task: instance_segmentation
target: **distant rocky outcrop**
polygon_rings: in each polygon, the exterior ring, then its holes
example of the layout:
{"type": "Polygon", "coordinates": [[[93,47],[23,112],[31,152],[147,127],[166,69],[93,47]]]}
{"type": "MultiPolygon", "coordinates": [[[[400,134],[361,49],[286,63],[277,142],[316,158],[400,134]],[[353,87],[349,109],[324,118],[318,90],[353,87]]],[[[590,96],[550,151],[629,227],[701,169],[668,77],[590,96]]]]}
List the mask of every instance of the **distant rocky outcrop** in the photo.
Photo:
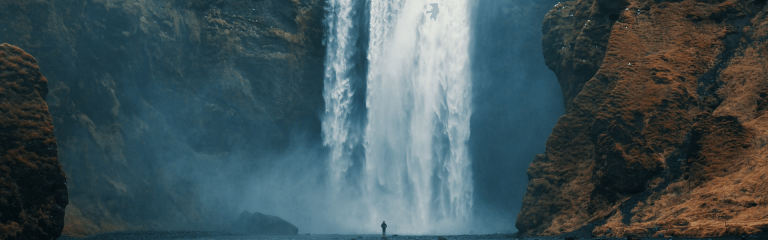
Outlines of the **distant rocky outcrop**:
{"type": "Polygon", "coordinates": [[[723,1],[580,0],[559,3],[545,16],[543,41],[546,63],[557,75],[562,87],[567,113],[560,119],[547,142],[545,154],[537,156],[528,169],[529,185],[516,225],[523,235],[554,235],[581,230],[600,236],[687,236],[698,237],[756,233],[768,228],[768,180],[768,87],[768,10],[765,0],[723,1]]]}
{"type": "MultiPolygon", "coordinates": [[[[220,176],[221,168],[237,166],[238,174],[247,175],[271,162],[267,157],[285,151],[296,136],[320,143],[320,121],[317,114],[323,109],[323,62],[326,48],[322,45],[324,0],[269,0],[257,1],[223,0],[0,0],[0,41],[19,46],[36,57],[43,73],[49,78],[50,93],[47,98],[58,142],[58,156],[67,175],[70,204],[67,208],[64,235],[84,236],[113,231],[168,229],[193,229],[229,219],[214,214],[231,215],[227,212],[214,212],[228,207],[209,202],[215,209],[206,208],[200,199],[208,195],[199,180],[220,176]]],[[[231,177],[230,186],[240,185],[239,177],[231,177]]]]}
{"type": "Polygon", "coordinates": [[[57,144],[54,134],[54,129],[45,99],[48,92],[48,83],[41,73],[36,59],[19,48],[8,44],[0,44],[0,239],[8,240],[17,239],[55,239],[60,236],[64,223],[65,208],[68,201],[65,175],[57,157],[57,144]]]}
{"type": "Polygon", "coordinates": [[[245,211],[240,214],[239,218],[232,224],[233,228],[232,230],[236,232],[242,232],[259,235],[294,235],[298,234],[298,228],[294,225],[279,217],[264,214],[257,212],[252,213],[245,211]]]}

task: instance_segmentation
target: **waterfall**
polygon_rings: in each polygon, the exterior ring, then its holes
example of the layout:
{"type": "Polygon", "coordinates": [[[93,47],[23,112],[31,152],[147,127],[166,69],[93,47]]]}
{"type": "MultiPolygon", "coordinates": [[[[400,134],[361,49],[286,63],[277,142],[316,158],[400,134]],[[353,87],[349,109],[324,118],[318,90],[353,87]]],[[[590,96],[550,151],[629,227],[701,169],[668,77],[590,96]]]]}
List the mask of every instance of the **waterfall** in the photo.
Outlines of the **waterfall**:
{"type": "Polygon", "coordinates": [[[364,13],[366,2],[358,0],[331,0],[328,5],[326,20],[328,31],[325,41],[327,52],[325,63],[324,96],[326,107],[322,123],[324,145],[330,147],[329,167],[330,185],[335,187],[334,194],[338,194],[349,174],[354,174],[348,171],[355,160],[361,161],[363,127],[365,123],[365,74],[367,66],[365,58],[365,53],[367,45],[367,30],[365,30],[368,14],[364,13]]]}
{"type": "Polygon", "coordinates": [[[323,119],[323,142],[330,150],[328,169],[330,195],[350,217],[350,228],[368,232],[376,231],[381,221],[388,221],[388,232],[417,234],[436,233],[462,233],[468,231],[471,214],[473,190],[470,161],[466,145],[470,134],[471,98],[471,84],[469,72],[469,0],[373,0],[366,1],[346,0],[329,0],[326,19],[328,30],[326,41],[327,50],[324,94],[326,109],[323,119]],[[430,10],[432,1],[439,4],[439,14],[434,21],[426,12],[430,10]]]}

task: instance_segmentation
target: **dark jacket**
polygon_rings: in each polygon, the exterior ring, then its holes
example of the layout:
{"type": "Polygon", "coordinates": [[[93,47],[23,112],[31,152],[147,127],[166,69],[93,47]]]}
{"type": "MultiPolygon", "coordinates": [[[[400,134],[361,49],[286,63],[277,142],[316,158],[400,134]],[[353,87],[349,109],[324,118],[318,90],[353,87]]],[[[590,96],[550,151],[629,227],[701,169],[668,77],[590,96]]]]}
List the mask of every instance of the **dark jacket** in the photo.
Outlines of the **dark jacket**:
{"type": "Polygon", "coordinates": [[[384,221],[381,225],[382,228],[385,229],[387,228],[386,222],[385,224],[384,221]]]}

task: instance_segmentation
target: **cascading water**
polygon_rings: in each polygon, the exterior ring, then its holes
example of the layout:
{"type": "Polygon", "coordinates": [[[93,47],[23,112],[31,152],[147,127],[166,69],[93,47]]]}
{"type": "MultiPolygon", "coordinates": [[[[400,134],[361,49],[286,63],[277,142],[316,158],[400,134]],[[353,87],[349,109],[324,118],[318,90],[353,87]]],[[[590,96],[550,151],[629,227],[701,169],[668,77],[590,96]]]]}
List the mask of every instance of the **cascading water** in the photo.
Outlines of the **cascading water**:
{"type": "Polygon", "coordinates": [[[324,145],[330,147],[330,184],[335,187],[334,193],[338,194],[344,184],[343,181],[353,174],[349,170],[353,165],[353,161],[363,158],[362,147],[362,138],[365,121],[365,75],[367,64],[365,64],[365,54],[367,43],[366,29],[367,15],[360,10],[366,9],[366,2],[357,0],[334,0],[329,2],[328,13],[326,19],[328,26],[328,34],[326,38],[327,54],[325,62],[324,99],[326,103],[326,109],[322,124],[323,130],[324,145]]]}
{"type": "Polygon", "coordinates": [[[324,96],[326,105],[323,127],[324,144],[330,148],[330,156],[328,161],[330,194],[348,212],[350,228],[362,232],[375,231],[382,220],[388,221],[390,232],[418,234],[433,233],[459,233],[467,231],[471,213],[473,188],[469,157],[466,144],[470,134],[471,98],[471,84],[469,72],[469,0],[438,1],[439,13],[435,21],[425,12],[431,10],[430,1],[416,0],[329,0],[327,17],[328,31],[326,40],[327,52],[324,96]]]}

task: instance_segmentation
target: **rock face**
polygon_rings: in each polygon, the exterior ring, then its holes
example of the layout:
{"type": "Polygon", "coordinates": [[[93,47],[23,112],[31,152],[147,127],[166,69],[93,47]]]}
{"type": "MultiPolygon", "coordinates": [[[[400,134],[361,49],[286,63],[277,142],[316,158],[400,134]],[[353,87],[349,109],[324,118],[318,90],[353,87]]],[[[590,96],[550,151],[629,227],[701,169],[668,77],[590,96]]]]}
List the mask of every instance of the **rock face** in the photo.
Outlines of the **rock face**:
{"type": "Polygon", "coordinates": [[[55,239],[59,237],[64,226],[65,207],[68,202],[65,176],[57,157],[57,146],[51,116],[48,111],[48,107],[44,99],[48,93],[48,82],[39,69],[36,59],[19,48],[8,44],[0,44],[0,239],[55,239]]]}
{"type": "MultiPolygon", "coordinates": [[[[320,122],[316,114],[323,109],[322,89],[324,48],[322,44],[324,0],[267,0],[261,1],[215,0],[0,0],[0,41],[20,46],[37,58],[44,74],[49,77],[50,93],[47,98],[58,138],[59,159],[67,175],[70,204],[67,208],[64,235],[85,236],[108,231],[199,228],[222,219],[212,219],[211,209],[228,209],[225,201],[216,198],[217,193],[207,192],[229,187],[214,184],[222,181],[237,185],[242,177],[269,163],[267,156],[285,151],[297,137],[320,143],[320,122]],[[223,169],[227,167],[236,168],[240,173],[223,169]],[[220,171],[229,171],[225,177],[220,171]]],[[[238,213],[222,213],[228,217],[238,213]]]]}
{"type": "Polygon", "coordinates": [[[768,48],[768,10],[765,0],[723,1],[580,0],[560,3],[545,17],[543,45],[546,63],[557,75],[562,87],[567,113],[560,119],[547,142],[545,154],[538,155],[528,168],[529,184],[516,227],[526,235],[554,235],[584,229],[598,236],[625,236],[631,234],[642,236],[689,236],[698,237],[757,233],[768,226],[768,180],[768,114],[768,62],[764,55],[768,48]]]}
{"type": "Polygon", "coordinates": [[[234,231],[247,232],[247,233],[263,235],[296,235],[298,232],[298,228],[292,224],[278,217],[264,214],[257,212],[251,213],[246,211],[241,213],[235,224],[232,225],[235,227],[234,231]]]}

